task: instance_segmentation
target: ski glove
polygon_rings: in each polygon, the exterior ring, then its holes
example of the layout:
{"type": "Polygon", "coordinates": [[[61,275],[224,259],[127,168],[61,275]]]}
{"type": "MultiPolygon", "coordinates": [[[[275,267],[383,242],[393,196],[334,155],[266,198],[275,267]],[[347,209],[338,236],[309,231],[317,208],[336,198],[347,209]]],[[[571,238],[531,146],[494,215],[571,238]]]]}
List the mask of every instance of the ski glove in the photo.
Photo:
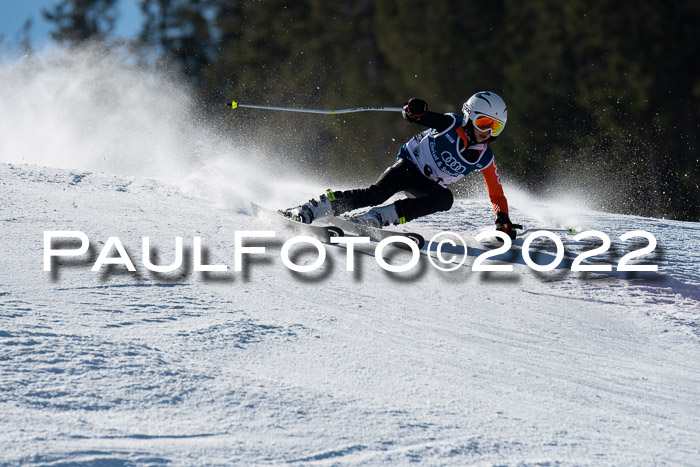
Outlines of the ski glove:
{"type": "Polygon", "coordinates": [[[497,230],[504,232],[512,239],[510,240],[515,240],[517,233],[516,229],[522,229],[522,225],[517,224],[513,224],[509,218],[508,214],[500,211],[497,215],[495,222],[497,230]]]}
{"type": "Polygon", "coordinates": [[[404,119],[410,122],[417,122],[420,118],[426,114],[428,110],[428,106],[427,102],[419,98],[410,98],[408,103],[404,105],[402,113],[404,119]]]}

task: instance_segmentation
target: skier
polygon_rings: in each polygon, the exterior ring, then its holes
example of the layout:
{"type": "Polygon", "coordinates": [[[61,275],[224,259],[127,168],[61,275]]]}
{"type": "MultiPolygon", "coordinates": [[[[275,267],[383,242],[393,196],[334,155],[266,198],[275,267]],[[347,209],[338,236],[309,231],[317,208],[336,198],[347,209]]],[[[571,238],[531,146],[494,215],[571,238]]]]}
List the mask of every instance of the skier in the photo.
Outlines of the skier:
{"type": "Polygon", "coordinates": [[[377,206],[364,213],[351,217],[356,222],[376,228],[404,223],[436,212],[449,210],[453,203],[453,194],[446,186],[477,170],[482,172],[496,217],[495,222],[498,230],[505,232],[511,239],[515,239],[516,231],[508,216],[508,205],[502,189],[499,172],[492,152],[489,146],[502,132],[507,120],[507,108],[503,99],[493,92],[478,92],[469,98],[462,106],[463,115],[451,113],[443,114],[429,111],[427,102],[418,98],[411,98],[403,109],[402,115],[407,121],[428,127],[401,147],[395,163],[385,171],[374,184],[367,188],[339,191],[328,190],[319,197],[299,206],[281,211],[288,217],[307,224],[325,216],[336,215],[364,207],[377,206]],[[379,206],[392,196],[401,191],[405,192],[410,198],[400,199],[391,204],[379,206]]]}

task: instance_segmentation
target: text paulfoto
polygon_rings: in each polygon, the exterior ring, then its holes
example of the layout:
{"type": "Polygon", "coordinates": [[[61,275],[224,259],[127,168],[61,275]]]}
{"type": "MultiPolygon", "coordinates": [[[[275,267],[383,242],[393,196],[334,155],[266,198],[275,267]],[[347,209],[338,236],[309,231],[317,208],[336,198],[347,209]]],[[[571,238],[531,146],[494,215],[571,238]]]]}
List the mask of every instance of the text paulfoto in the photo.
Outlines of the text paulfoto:
{"type": "MultiPolygon", "coordinates": [[[[413,240],[404,236],[391,236],[377,243],[374,249],[375,262],[385,271],[398,273],[410,271],[418,265],[422,253],[426,255],[431,265],[442,271],[451,271],[465,266],[470,249],[463,237],[452,232],[442,232],[433,237],[422,252],[413,240]],[[388,261],[384,252],[391,246],[398,246],[410,252],[410,259],[402,264],[393,264],[388,261]]],[[[541,272],[550,271],[560,267],[564,258],[565,248],[559,236],[546,230],[539,230],[525,237],[521,247],[522,262],[533,270],[541,272]],[[534,241],[543,239],[550,241],[554,246],[550,262],[542,265],[533,260],[530,249],[534,241]]],[[[318,239],[308,236],[296,236],[286,240],[280,249],[279,257],[285,267],[295,272],[306,273],[315,271],[322,267],[327,259],[326,246],[318,239]],[[298,264],[293,261],[294,255],[290,253],[297,245],[311,247],[317,251],[316,259],[308,264],[298,264]]],[[[44,271],[51,272],[59,258],[87,257],[90,246],[89,236],[80,231],[44,231],[44,271]],[[80,244],[73,249],[67,245],[80,244]],[[60,243],[61,247],[57,248],[55,243],[60,243]]],[[[472,271],[493,271],[508,272],[513,271],[513,264],[493,264],[503,262],[501,255],[509,253],[513,243],[505,233],[498,231],[488,231],[477,234],[473,240],[480,241],[497,238],[502,244],[496,248],[477,254],[471,266],[472,271]],[[488,259],[492,260],[488,265],[483,262],[488,259]]],[[[606,253],[611,245],[610,238],[603,232],[593,230],[577,234],[572,239],[577,242],[592,238],[599,240],[603,245],[578,254],[569,264],[570,270],[581,272],[602,272],[614,270],[611,263],[590,260],[606,253]]],[[[275,231],[235,231],[233,238],[233,272],[245,272],[246,265],[245,257],[251,255],[267,255],[266,246],[250,246],[251,242],[277,237],[275,231]]],[[[639,230],[627,233],[619,237],[623,242],[638,237],[646,239],[647,245],[624,255],[615,266],[617,271],[658,271],[657,264],[630,264],[630,261],[654,252],[656,245],[656,238],[648,232],[639,230]]],[[[114,265],[123,267],[132,272],[136,272],[136,267],[120,239],[113,236],[108,238],[92,266],[92,271],[100,271],[103,266],[114,265]]],[[[155,265],[152,259],[150,237],[142,237],[142,264],[147,270],[157,273],[171,273],[183,267],[184,258],[183,237],[175,237],[175,257],[172,263],[165,265],[155,265]]],[[[330,238],[331,244],[343,246],[346,252],[346,271],[354,271],[356,246],[371,243],[370,237],[345,236],[330,238]]],[[[192,271],[197,272],[229,272],[229,266],[225,264],[204,264],[201,237],[193,237],[192,258],[192,271]]]]}

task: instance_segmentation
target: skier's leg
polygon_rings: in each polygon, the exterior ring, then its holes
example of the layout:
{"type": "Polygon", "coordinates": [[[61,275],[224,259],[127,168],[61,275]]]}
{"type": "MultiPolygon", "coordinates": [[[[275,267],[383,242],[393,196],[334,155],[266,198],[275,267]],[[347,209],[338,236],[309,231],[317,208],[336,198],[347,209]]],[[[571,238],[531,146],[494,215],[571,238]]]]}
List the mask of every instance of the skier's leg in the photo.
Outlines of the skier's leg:
{"type": "MultiPolygon", "coordinates": [[[[342,191],[328,191],[320,196],[318,201],[313,199],[302,205],[282,211],[282,213],[295,220],[306,223],[310,223],[316,219],[330,215],[336,215],[364,207],[380,205],[393,195],[401,191],[419,188],[428,182],[439,187],[438,183],[428,180],[412,162],[401,157],[395,164],[385,170],[376,182],[368,188],[357,189],[342,191]]],[[[391,222],[404,222],[413,218],[403,220],[401,209],[397,204],[398,215],[392,211],[391,222]]]]}
{"type": "MultiPolygon", "coordinates": [[[[435,212],[449,210],[453,202],[453,196],[451,191],[434,181],[427,178],[410,160],[400,159],[397,163],[384,173],[376,183],[364,193],[371,194],[374,189],[376,194],[384,190],[383,196],[372,199],[372,203],[366,205],[379,205],[392,195],[399,191],[403,191],[414,196],[414,199],[402,199],[385,206],[375,207],[364,213],[354,217],[356,221],[371,226],[379,228],[393,224],[397,225],[435,212]]],[[[350,195],[354,195],[359,190],[354,190],[350,195]]],[[[352,209],[363,206],[354,205],[352,209]]]]}
{"type": "Polygon", "coordinates": [[[430,180],[424,179],[432,184],[427,190],[411,190],[416,197],[408,199],[401,199],[391,204],[379,207],[375,207],[364,213],[354,217],[357,222],[373,227],[380,228],[393,224],[396,225],[408,222],[417,218],[440,211],[445,211],[451,208],[453,201],[453,196],[451,191],[430,180]]]}
{"type": "Polygon", "coordinates": [[[436,212],[449,210],[452,206],[454,199],[452,192],[448,189],[427,179],[425,179],[433,185],[425,187],[422,195],[415,191],[413,193],[418,196],[414,198],[402,199],[395,202],[397,212],[400,217],[403,217],[403,221],[407,222],[436,212]]]}
{"type": "Polygon", "coordinates": [[[411,161],[402,158],[397,160],[395,164],[385,170],[376,182],[368,188],[356,189],[344,191],[334,191],[332,203],[334,212],[336,215],[363,207],[374,206],[381,204],[396,193],[407,189],[419,183],[421,178],[425,178],[411,161]]]}

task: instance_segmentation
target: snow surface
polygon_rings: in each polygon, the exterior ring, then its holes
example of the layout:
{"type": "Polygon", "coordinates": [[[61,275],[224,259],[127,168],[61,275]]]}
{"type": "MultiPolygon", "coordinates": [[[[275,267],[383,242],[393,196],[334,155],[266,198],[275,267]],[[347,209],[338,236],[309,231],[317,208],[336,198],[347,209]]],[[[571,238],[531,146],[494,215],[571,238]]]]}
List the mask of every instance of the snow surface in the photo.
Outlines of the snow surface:
{"type": "MultiPolygon", "coordinates": [[[[550,272],[535,272],[522,262],[520,238],[498,264],[513,264],[513,273],[471,272],[474,257],[494,245],[473,240],[477,234],[494,226],[482,185],[471,199],[459,199],[452,210],[408,224],[426,236],[449,230],[463,235],[470,247],[466,265],[448,273],[434,269],[424,254],[415,270],[389,274],[376,263],[371,245],[355,256],[355,272],[345,271],[347,249],[326,246],[328,257],[320,271],[293,274],[280,260],[281,245],[294,234],[250,215],[251,199],[276,208],[301,203],[327,189],[326,180],[298,177],[290,160],[266,153],[263,139],[227,128],[223,134],[202,120],[185,87],[135,65],[139,60],[102,50],[54,49],[0,65],[0,465],[33,465],[401,464],[490,465],[700,465],[700,237],[698,224],[618,215],[586,209],[586,195],[569,192],[555,202],[536,199],[506,182],[513,219],[527,225],[601,230],[613,240],[612,249],[594,260],[615,265],[622,255],[646,243],[622,242],[618,236],[639,228],[655,235],[658,249],[639,261],[660,266],[657,273],[573,273],[567,267],[578,253],[598,244],[561,235],[567,253],[562,267],[550,272]],[[235,231],[276,230],[276,238],[251,242],[268,250],[246,260],[244,272],[193,273],[193,237],[202,238],[205,263],[233,265],[235,231]],[[43,271],[43,234],[50,230],[79,230],[91,239],[85,256],[55,261],[52,272],[43,271]],[[149,236],[156,264],[170,264],[177,235],[183,237],[186,266],[171,274],[150,273],[142,261],[141,238],[149,236]],[[90,270],[110,236],[120,238],[138,270],[132,274],[120,265],[90,270]]],[[[544,265],[552,259],[552,243],[534,243],[533,256],[544,265]]],[[[300,265],[317,259],[314,250],[292,250],[300,265]]],[[[407,262],[407,252],[395,249],[387,253],[397,265],[407,262]]],[[[290,148],[289,157],[306,149],[290,148]]]]}
{"type": "MultiPolygon", "coordinates": [[[[290,272],[279,260],[280,245],[292,235],[241,210],[222,207],[194,194],[191,186],[85,171],[3,163],[0,167],[2,244],[0,251],[0,462],[7,464],[279,464],[353,464],[408,463],[500,465],[507,464],[699,464],[700,435],[700,283],[697,224],[570,210],[581,228],[599,228],[615,239],[632,225],[655,234],[662,252],[658,273],[635,279],[615,274],[572,273],[566,269],[537,274],[515,259],[513,273],[439,272],[423,256],[415,272],[389,274],[377,265],[370,249],[356,256],[356,272],[345,271],[346,249],[327,246],[328,259],[320,271],[304,274],[290,272]],[[175,236],[184,237],[186,263],[191,265],[192,237],[201,236],[209,263],[233,265],[235,230],[276,230],[277,239],[252,242],[267,247],[266,254],[252,257],[243,273],[194,273],[187,267],[169,275],[148,272],[141,261],[141,238],[148,235],[162,265],[172,262],[175,236]],[[43,272],[43,231],[80,229],[91,239],[91,252],[83,258],[61,260],[53,272],[43,272]],[[137,274],[115,266],[92,272],[91,266],[110,235],[120,238],[137,268],[137,274]]],[[[488,200],[459,200],[453,211],[415,222],[413,228],[429,235],[462,220],[464,238],[472,238],[488,217],[488,200]]],[[[515,206],[514,217],[533,224],[538,220],[515,206]]],[[[294,257],[299,264],[315,260],[315,253],[303,251],[294,257]]],[[[403,251],[393,260],[406,262],[403,251]]],[[[562,235],[567,247],[576,243],[562,235]]]]}

